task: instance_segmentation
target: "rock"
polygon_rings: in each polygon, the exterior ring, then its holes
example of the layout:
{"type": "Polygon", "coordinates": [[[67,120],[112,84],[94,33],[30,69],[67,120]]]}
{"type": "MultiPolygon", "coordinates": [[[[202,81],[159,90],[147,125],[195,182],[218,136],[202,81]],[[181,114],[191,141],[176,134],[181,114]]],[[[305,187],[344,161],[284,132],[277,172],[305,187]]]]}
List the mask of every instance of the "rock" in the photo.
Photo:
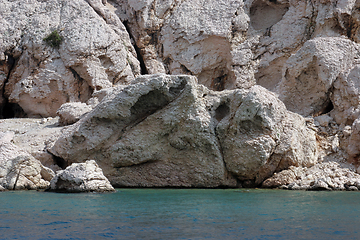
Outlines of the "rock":
{"type": "Polygon", "coordinates": [[[98,6],[101,1],[92,0],[88,3],[84,0],[67,2],[51,1],[40,1],[32,0],[27,2],[15,2],[3,1],[0,5],[0,14],[2,18],[2,24],[0,28],[1,43],[0,48],[0,86],[5,85],[4,97],[15,107],[20,107],[22,113],[12,113],[17,117],[24,115],[30,117],[44,117],[55,116],[58,108],[65,102],[86,102],[94,91],[120,84],[131,82],[140,72],[140,66],[134,49],[130,42],[129,36],[121,22],[106,6],[98,6]],[[50,46],[43,39],[50,35],[55,29],[61,41],[58,46],[50,46]]]}
{"type": "Polygon", "coordinates": [[[329,126],[330,122],[334,119],[328,115],[324,115],[326,114],[313,118],[317,121],[318,121],[320,126],[325,127],[329,126]]]}
{"type": "Polygon", "coordinates": [[[32,189],[45,189],[50,185],[49,180],[54,174],[52,170],[48,168],[43,167],[41,163],[29,154],[10,142],[8,138],[8,134],[0,133],[0,185],[5,189],[11,190],[32,189]]]}
{"type": "Polygon", "coordinates": [[[317,179],[316,181],[311,183],[309,190],[317,190],[315,191],[322,190],[331,190],[331,189],[324,179],[317,179]]]}
{"type": "Polygon", "coordinates": [[[300,114],[304,116],[315,115],[326,113],[331,110],[330,101],[330,89],[334,82],[341,72],[345,71],[351,68],[356,58],[356,54],[358,46],[353,42],[344,38],[316,38],[306,42],[303,47],[288,59],[284,67],[283,76],[277,90],[279,97],[285,104],[289,110],[300,114]]]}
{"type": "Polygon", "coordinates": [[[359,81],[360,73],[360,65],[355,65],[354,67],[346,71],[342,72],[334,83],[334,90],[332,95],[331,100],[334,106],[334,110],[331,114],[335,120],[338,124],[342,124],[351,125],[360,115],[360,79],[359,81]]]}
{"type": "Polygon", "coordinates": [[[277,188],[277,187],[289,189],[295,189],[291,186],[300,186],[296,189],[307,190],[355,190],[355,186],[357,188],[360,181],[360,175],[346,167],[342,167],[338,162],[329,162],[319,163],[309,168],[305,167],[297,167],[291,166],[288,170],[284,170],[280,172],[265,180],[262,184],[263,187],[272,188],[277,188]]]}
{"type": "Polygon", "coordinates": [[[78,102],[75,102],[71,103],[64,103],[56,112],[59,117],[59,124],[63,126],[72,124],[76,122],[87,113],[92,110],[92,107],[88,105],[85,103],[78,102]]]}
{"type": "Polygon", "coordinates": [[[232,89],[238,87],[250,87],[255,84],[253,65],[251,61],[253,57],[250,44],[246,43],[241,45],[246,37],[246,32],[249,26],[249,17],[243,9],[244,3],[240,0],[207,1],[203,0],[187,1],[175,1],[171,0],[161,1],[147,1],[137,2],[129,0],[116,0],[114,5],[118,10],[118,15],[126,24],[141,51],[147,73],[190,74],[198,77],[199,82],[211,89],[215,90],[232,89]]]}
{"type": "Polygon", "coordinates": [[[47,191],[64,192],[69,192],[73,193],[78,192],[111,192],[115,191],[106,177],[104,176],[102,171],[99,167],[94,160],[89,160],[83,163],[74,163],[66,168],[66,170],[58,171],[55,177],[51,180],[50,187],[47,191]]]}
{"type": "Polygon", "coordinates": [[[201,187],[236,186],[236,180],[227,174],[216,135],[214,129],[212,119],[206,105],[201,99],[207,90],[197,85],[195,77],[183,76],[154,75],[137,78],[136,83],[125,88],[116,89],[83,118],[73,125],[68,126],[64,134],[49,151],[70,163],[75,162],[81,162],[87,159],[95,159],[113,185],[117,187],[131,186],[136,187],[160,187],[164,186],[193,187],[201,187]]]}
{"type": "Polygon", "coordinates": [[[252,179],[256,185],[260,184],[264,179],[272,175],[275,170],[285,169],[291,165],[300,166],[310,166],[316,163],[317,157],[315,133],[306,127],[305,120],[299,115],[288,112],[282,102],[278,100],[274,94],[259,86],[253,86],[243,98],[238,98],[230,99],[229,102],[235,104],[240,104],[235,111],[232,106],[229,114],[226,119],[220,122],[217,128],[217,133],[220,140],[226,165],[229,170],[241,180],[252,179]]]}
{"type": "MultiPolygon", "coordinates": [[[[349,38],[349,42],[359,42],[359,35],[358,6],[352,1],[343,0],[333,4],[329,2],[287,1],[252,0],[248,1],[235,0],[227,1],[206,1],[202,0],[188,1],[178,1],[170,0],[156,1],[152,0],[138,2],[130,0],[116,0],[110,2],[117,11],[118,16],[125,22],[141,53],[147,73],[190,74],[197,76],[200,82],[211,89],[216,90],[239,88],[249,88],[256,83],[270,90],[274,91],[281,80],[283,75],[283,68],[288,59],[310,40],[317,38],[349,38]]],[[[337,49],[329,48],[329,52],[337,49]]]]}
{"type": "Polygon", "coordinates": [[[351,134],[348,141],[347,149],[346,149],[348,154],[351,159],[357,161],[359,157],[360,151],[360,117],[353,122],[352,126],[351,130],[352,128],[351,134]]]}
{"type": "Polygon", "coordinates": [[[90,112],[76,123],[65,128],[63,134],[49,151],[70,164],[74,162],[81,162],[87,159],[95,159],[113,185],[119,187],[127,186],[136,187],[215,187],[226,186],[233,187],[237,185],[237,181],[232,175],[242,182],[249,182],[249,184],[260,184],[264,178],[269,177],[276,170],[284,169],[291,165],[302,166],[312,166],[317,158],[315,133],[306,127],[305,120],[299,115],[288,112],[276,96],[260,86],[255,86],[247,90],[237,90],[218,92],[211,91],[201,85],[196,84],[196,78],[187,76],[147,75],[136,79],[132,85],[114,89],[90,112]]]}
{"type": "Polygon", "coordinates": [[[17,119],[0,119],[0,132],[6,133],[7,137],[4,136],[2,139],[8,138],[18,147],[24,151],[32,155],[36,159],[40,161],[43,165],[52,169],[56,171],[60,169],[58,165],[62,166],[61,162],[58,158],[58,161],[54,159],[53,155],[48,152],[46,148],[51,146],[57,139],[61,134],[62,127],[58,127],[58,118],[31,119],[27,118],[21,118],[17,119]]]}

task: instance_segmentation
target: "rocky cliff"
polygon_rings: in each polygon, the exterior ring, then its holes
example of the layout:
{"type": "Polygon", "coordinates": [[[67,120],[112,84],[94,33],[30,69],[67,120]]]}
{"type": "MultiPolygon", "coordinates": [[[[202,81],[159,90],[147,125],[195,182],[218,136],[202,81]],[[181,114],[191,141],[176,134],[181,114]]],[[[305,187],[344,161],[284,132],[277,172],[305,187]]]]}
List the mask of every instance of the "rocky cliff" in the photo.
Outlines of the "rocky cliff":
{"type": "MultiPolygon", "coordinates": [[[[28,160],[57,171],[72,164],[95,160],[114,187],[221,187],[258,186],[294,189],[353,189],[360,187],[360,176],[355,171],[359,167],[360,143],[360,118],[359,23],[360,5],[357,1],[341,0],[337,1],[237,0],[206,1],[170,0],[84,0],[14,1],[0,0],[0,116],[0,128],[5,137],[12,135],[11,139],[0,142],[3,165],[14,163],[14,169],[18,169],[16,156],[6,155],[7,149],[25,152],[28,160]]],[[[38,178],[48,182],[35,181],[41,187],[48,186],[51,179],[38,174],[38,178]]],[[[4,180],[2,184],[3,188],[17,188],[4,180]]]]}

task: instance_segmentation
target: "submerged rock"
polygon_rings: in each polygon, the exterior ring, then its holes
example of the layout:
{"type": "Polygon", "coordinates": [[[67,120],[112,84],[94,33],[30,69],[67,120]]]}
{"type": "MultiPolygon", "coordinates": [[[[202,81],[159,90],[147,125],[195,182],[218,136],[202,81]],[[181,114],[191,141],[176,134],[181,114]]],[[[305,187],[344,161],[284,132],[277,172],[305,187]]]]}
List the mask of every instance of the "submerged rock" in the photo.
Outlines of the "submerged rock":
{"type": "Polygon", "coordinates": [[[106,177],[104,176],[102,171],[99,167],[94,160],[89,160],[84,163],[73,163],[72,165],[61,171],[58,171],[54,178],[50,181],[50,187],[46,190],[50,191],[61,192],[111,192],[115,191],[106,177]]]}

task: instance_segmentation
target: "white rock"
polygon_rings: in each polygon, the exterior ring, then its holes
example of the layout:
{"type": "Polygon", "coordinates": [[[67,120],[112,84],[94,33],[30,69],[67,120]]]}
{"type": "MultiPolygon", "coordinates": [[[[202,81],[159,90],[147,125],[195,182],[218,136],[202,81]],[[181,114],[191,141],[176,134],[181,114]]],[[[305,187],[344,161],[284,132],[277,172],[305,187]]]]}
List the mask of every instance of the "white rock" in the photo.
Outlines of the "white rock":
{"type": "Polygon", "coordinates": [[[305,120],[299,115],[288,112],[283,104],[270,92],[259,86],[255,86],[249,90],[240,90],[226,91],[219,93],[211,91],[201,85],[196,84],[196,78],[187,76],[148,75],[137,78],[131,86],[115,88],[90,112],[76,123],[66,128],[63,134],[49,151],[70,163],[83,161],[87,159],[96,159],[105,174],[115,186],[150,187],[168,186],[201,187],[237,186],[236,179],[229,172],[248,185],[260,184],[264,178],[271,176],[275,170],[280,170],[292,165],[301,166],[312,166],[317,160],[316,141],[314,132],[306,127],[305,120]]]}
{"type": "Polygon", "coordinates": [[[50,178],[54,175],[53,171],[51,169],[43,167],[41,163],[25,151],[21,149],[9,141],[2,141],[0,144],[0,184],[3,188],[11,190],[32,189],[44,189],[48,187],[50,178]]]}
{"type": "Polygon", "coordinates": [[[328,126],[331,120],[332,122],[333,118],[328,115],[324,115],[326,114],[319,116],[314,118],[315,120],[319,122],[320,126],[327,127],[328,127],[328,126]]]}
{"type": "Polygon", "coordinates": [[[58,108],[65,102],[87,101],[94,90],[111,87],[115,84],[131,82],[136,75],[140,74],[140,66],[126,30],[117,16],[105,6],[100,7],[101,1],[91,0],[88,4],[85,0],[60,2],[56,1],[31,1],[11,2],[6,1],[1,3],[0,12],[2,24],[0,28],[0,50],[1,60],[0,75],[5,77],[0,78],[0,86],[3,87],[3,82],[7,81],[5,88],[5,96],[12,103],[18,104],[29,117],[40,117],[55,116],[58,108]],[[46,44],[44,40],[55,29],[63,39],[59,47],[52,47],[46,44]]]}
{"type": "Polygon", "coordinates": [[[46,148],[51,146],[57,139],[61,134],[62,127],[57,126],[58,118],[48,118],[46,122],[39,121],[39,119],[17,118],[19,119],[4,119],[0,120],[0,144],[4,141],[1,140],[7,139],[6,142],[12,142],[21,149],[27,152],[32,155],[35,159],[39,160],[44,166],[49,167],[55,171],[60,169],[53,157],[46,149],[46,148]],[[1,137],[4,132],[5,136],[1,137]]]}
{"type": "Polygon", "coordinates": [[[72,103],[64,103],[56,112],[59,117],[59,121],[60,125],[68,125],[72,124],[76,122],[87,113],[92,110],[92,107],[88,105],[85,103],[78,102],[74,102],[72,103]]]}
{"type": "Polygon", "coordinates": [[[50,187],[47,191],[66,192],[111,192],[115,190],[110,183],[106,177],[104,176],[102,171],[94,160],[89,160],[83,163],[74,163],[66,168],[65,170],[59,171],[57,173],[50,183],[50,187]]]}
{"type": "Polygon", "coordinates": [[[340,73],[351,68],[356,58],[357,46],[354,42],[344,38],[317,38],[312,40],[307,41],[302,48],[289,58],[284,66],[283,77],[277,90],[279,97],[290,111],[296,112],[304,116],[313,115],[318,115],[326,112],[330,101],[329,94],[329,90],[340,73]]]}
{"type": "Polygon", "coordinates": [[[288,188],[294,184],[301,185],[303,189],[314,190],[322,190],[320,189],[329,190],[356,190],[353,186],[357,188],[357,184],[360,180],[360,175],[354,172],[348,168],[340,166],[339,163],[333,162],[325,162],[323,163],[319,163],[309,168],[303,168],[295,167],[291,166],[288,170],[285,170],[265,180],[262,185],[264,187],[282,187],[280,188],[286,187],[288,188]],[[305,178],[304,175],[308,175],[305,178]]]}

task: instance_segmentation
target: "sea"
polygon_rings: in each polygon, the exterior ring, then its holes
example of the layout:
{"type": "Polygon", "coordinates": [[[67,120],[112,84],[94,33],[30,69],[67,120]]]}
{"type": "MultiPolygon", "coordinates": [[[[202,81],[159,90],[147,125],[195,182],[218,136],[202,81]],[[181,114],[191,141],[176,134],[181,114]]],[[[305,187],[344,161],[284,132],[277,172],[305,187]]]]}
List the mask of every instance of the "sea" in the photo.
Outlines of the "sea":
{"type": "Polygon", "coordinates": [[[360,239],[360,192],[332,191],[298,191],[259,189],[117,189],[116,193],[83,193],[75,194],[53,193],[37,191],[9,191],[0,193],[0,239],[220,239],[360,239]]]}

